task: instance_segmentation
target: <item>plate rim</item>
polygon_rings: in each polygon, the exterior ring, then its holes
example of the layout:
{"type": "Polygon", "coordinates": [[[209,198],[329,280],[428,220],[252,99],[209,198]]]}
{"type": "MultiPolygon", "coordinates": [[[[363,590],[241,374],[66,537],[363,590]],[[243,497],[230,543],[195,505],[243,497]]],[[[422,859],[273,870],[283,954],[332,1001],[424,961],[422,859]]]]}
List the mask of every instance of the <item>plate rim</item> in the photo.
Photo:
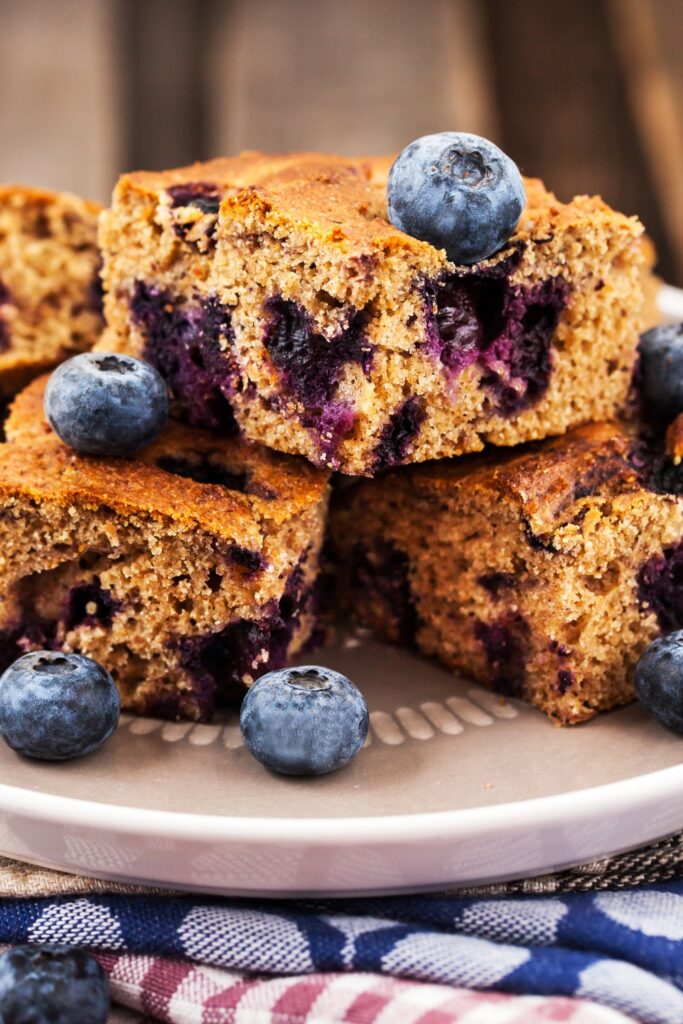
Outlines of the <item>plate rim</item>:
{"type": "Polygon", "coordinates": [[[683,762],[630,778],[563,793],[494,805],[409,814],[328,818],[311,817],[299,818],[224,816],[141,808],[61,796],[0,783],[0,813],[19,817],[136,836],[173,836],[196,841],[293,843],[354,845],[362,835],[363,841],[376,843],[419,842],[436,837],[444,841],[459,836],[506,831],[555,823],[567,825],[573,820],[587,821],[598,812],[603,817],[608,806],[610,816],[660,802],[670,796],[683,797],[683,762]]]}
{"type": "MultiPolygon", "coordinates": [[[[632,842],[618,842],[618,850],[631,849],[663,837],[683,825],[683,746],[680,762],[669,767],[574,790],[498,804],[426,812],[338,817],[252,817],[145,808],[62,795],[0,782],[0,821],[9,817],[61,829],[71,827],[130,842],[158,837],[176,841],[176,856],[185,844],[214,844],[229,847],[267,844],[284,850],[303,845],[312,850],[357,846],[360,842],[386,848],[410,848],[503,836],[526,831],[566,830],[606,818],[624,820],[630,814],[661,808],[667,802],[673,803],[668,820],[658,820],[655,814],[641,814],[631,828],[632,842]]],[[[87,874],[95,877],[175,889],[247,895],[243,885],[215,888],[170,878],[154,881],[145,871],[143,875],[88,869],[87,874]]],[[[465,880],[441,880],[414,885],[333,889],[336,895],[399,891],[416,892],[475,883],[465,880]]],[[[674,320],[683,317],[683,289],[663,285],[657,299],[663,313],[674,320]]],[[[261,898],[269,892],[280,897],[329,894],[330,888],[316,884],[307,890],[293,890],[279,882],[272,891],[259,886],[248,891],[261,898]]],[[[82,873],[82,867],[45,858],[35,851],[8,855],[70,873],[82,873]]],[[[504,876],[497,870],[482,877],[482,884],[520,875],[504,876]]],[[[581,862],[573,855],[562,861],[565,866],[581,862]]],[[[558,869],[534,867],[531,874],[558,869]]],[[[617,847],[593,858],[611,855],[617,847]]]]}

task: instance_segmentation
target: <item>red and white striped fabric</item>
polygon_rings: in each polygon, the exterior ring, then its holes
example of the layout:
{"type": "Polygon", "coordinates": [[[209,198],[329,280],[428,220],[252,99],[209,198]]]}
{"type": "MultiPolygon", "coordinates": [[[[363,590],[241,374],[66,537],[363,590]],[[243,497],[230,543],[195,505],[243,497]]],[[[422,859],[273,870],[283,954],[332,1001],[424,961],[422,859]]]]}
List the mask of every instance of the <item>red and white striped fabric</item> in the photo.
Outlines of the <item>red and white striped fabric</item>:
{"type": "Polygon", "coordinates": [[[587,1001],[560,997],[512,996],[402,980],[368,973],[320,974],[274,978],[258,977],[161,958],[97,953],[97,958],[109,975],[114,1002],[144,1013],[145,1017],[173,1024],[632,1024],[632,1019],[619,1012],[587,1001]]]}

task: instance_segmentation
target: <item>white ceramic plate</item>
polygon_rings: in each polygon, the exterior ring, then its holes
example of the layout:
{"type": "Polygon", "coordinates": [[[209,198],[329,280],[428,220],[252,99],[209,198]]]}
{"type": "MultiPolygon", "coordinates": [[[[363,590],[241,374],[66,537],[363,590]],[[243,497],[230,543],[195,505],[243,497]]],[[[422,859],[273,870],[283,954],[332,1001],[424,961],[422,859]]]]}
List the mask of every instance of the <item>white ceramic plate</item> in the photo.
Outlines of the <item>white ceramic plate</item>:
{"type": "Polygon", "coordinates": [[[632,847],[683,828],[683,740],[657,725],[636,705],[604,715],[579,728],[557,730],[538,712],[457,680],[439,667],[369,639],[349,635],[315,659],[344,671],[362,687],[370,705],[372,726],[369,742],[352,765],[334,775],[306,780],[273,776],[256,763],[242,745],[236,718],[210,726],[127,718],[105,748],[85,760],[52,765],[21,759],[0,743],[0,851],[20,859],[99,877],[221,893],[279,895],[363,893],[446,887],[540,873],[632,847]]]}
{"type": "MultiPolygon", "coordinates": [[[[19,758],[0,742],[0,852],[19,859],[101,878],[221,893],[283,896],[390,892],[441,888],[539,874],[633,848],[683,828],[683,739],[661,728],[636,704],[572,729],[554,729],[540,713],[457,680],[436,665],[354,634],[315,656],[316,661],[342,670],[361,686],[371,710],[370,740],[355,762],[339,773],[311,780],[271,776],[243,748],[236,717],[211,726],[125,718],[113,739],[91,758],[53,766],[19,758]]],[[[683,319],[683,291],[664,285],[658,298],[666,319],[683,319]]]]}

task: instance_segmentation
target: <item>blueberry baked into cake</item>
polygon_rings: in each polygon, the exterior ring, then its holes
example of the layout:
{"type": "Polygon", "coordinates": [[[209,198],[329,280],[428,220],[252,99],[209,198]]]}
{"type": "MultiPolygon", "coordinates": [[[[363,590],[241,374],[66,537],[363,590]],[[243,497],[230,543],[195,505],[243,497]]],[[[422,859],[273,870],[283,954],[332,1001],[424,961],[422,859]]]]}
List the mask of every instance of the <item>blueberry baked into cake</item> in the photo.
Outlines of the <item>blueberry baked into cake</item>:
{"type": "Polygon", "coordinates": [[[531,445],[516,453],[497,453],[394,470],[377,480],[359,483],[340,494],[332,516],[332,542],[347,599],[362,622],[390,641],[408,645],[509,696],[521,697],[540,708],[559,724],[574,724],[634,698],[634,668],[645,646],[660,634],[683,628],[683,478],[662,451],[613,423],[579,427],[561,438],[531,445]]]}
{"type": "Polygon", "coordinates": [[[74,353],[92,348],[103,327],[97,227],[100,206],[69,194],[57,193],[18,186],[0,186],[0,400],[6,401],[31,379],[51,368],[74,353]]]}
{"type": "Polygon", "coordinates": [[[362,478],[337,490],[328,537],[338,599],[383,638],[411,647],[503,693],[528,699],[558,724],[575,724],[664,685],[640,655],[680,665],[680,727],[683,732],[683,630],[683,545],[683,354],[679,326],[638,335],[653,254],[638,222],[587,196],[562,203],[487,140],[458,132],[416,139],[393,161],[301,154],[277,157],[253,153],[165,172],[124,174],[101,221],[106,329],[94,351],[74,357],[18,394],[0,450],[0,659],[17,693],[26,684],[49,704],[53,690],[35,675],[43,664],[88,687],[111,672],[126,710],[206,721],[216,708],[242,698],[245,743],[258,759],[279,771],[326,772],[354,757],[366,738],[367,708],[349,681],[322,666],[285,667],[316,635],[319,560],[327,516],[329,468],[362,478]]]}
{"type": "Polygon", "coordinates": [[[14,402],[6,428],[9,443],[0,446],[0,653],[3,671],[18,655],[40,648],[82,653],[102,663],[114,675],[125,709],[166,718],[209,719],[215,707],[239,699],[247,685],[263,672],[280,667],[311,638],[315,622],[315,583],[327,503],[327,474],[301,460],[288,458],[236,439],[226,439],[170,421],[157,439],[129,459],[89,458],[70,449],[53,434],[43,417],[44,378],[34,381],[14,402]]]}
{"type": "Polygon", "coordinates": [[[246,437],[353,475],[371,476],[385,467],[478,451],[488,442],[506,446],[563,432],[579,422],[613,417],[626,401],[634,361],[642,304],[640,223],[612,210],[598,198],[580,197],[563,204],[537,180],[518,181],[527,205],[520,204],[499,249],[471,262],[477,250],[444,250],[440,234],[432,244],[397,228],[387,217],[386,185],[389,162],[302,154],[279,157],[248,153],[170,171],[125,174],[118,183],[100,232],[108,329],[101,347],[146,359],[161,370],[189,423],[225,432],[237,424],[246,437]]]}

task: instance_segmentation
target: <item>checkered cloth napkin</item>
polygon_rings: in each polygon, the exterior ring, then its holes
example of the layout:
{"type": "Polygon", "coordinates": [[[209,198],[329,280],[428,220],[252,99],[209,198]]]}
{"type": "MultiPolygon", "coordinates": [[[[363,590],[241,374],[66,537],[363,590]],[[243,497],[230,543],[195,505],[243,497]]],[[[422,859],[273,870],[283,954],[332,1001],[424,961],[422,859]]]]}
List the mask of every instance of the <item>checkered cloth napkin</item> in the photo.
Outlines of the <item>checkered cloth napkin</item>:
{"type": "Polygon", "coordinates": [[[155,1020],[184,1024],[525,1024],[562,1021],[571,1024],[683,1024],[683,837],[682,833],[646,849],[561,874],[486,888],[429,896],[303,902],[223,900],[155,892],[65,875],[0,860],[0,943],[61,941],[91,948],[109,974],[115,1004],[111,1023],[132,1024],[155,1020]]]}

